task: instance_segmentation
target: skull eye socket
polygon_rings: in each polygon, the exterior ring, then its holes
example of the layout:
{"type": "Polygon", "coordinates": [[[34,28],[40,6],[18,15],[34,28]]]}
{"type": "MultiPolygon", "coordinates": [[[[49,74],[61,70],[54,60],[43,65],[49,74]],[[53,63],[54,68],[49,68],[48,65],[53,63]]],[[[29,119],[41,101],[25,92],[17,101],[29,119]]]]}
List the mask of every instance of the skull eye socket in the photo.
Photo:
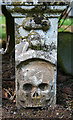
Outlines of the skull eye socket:
{"type": "Polygon", "coordinates": [[[29,83],[23,85],[23,90],[26,91],[31,91],[33,86],[31,85],[33,84],[27,84],[29,83]]]}
{"type": "Polygon", "coordinates": [[[43,91],[47,89],[48,88],[48,84],[46,83],[41,83],[38,87],[43,91]]]}

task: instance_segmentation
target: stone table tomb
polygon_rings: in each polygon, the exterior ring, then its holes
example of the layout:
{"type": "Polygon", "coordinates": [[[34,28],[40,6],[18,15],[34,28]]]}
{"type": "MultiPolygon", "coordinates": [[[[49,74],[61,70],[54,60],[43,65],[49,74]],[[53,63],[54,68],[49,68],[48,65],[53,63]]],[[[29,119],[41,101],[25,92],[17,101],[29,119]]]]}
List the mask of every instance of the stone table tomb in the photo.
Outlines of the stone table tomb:
{"type": "Polygon", "coordinates": [[[53,105],[57,104],[56,103],[56,85],[57,65],[57,38],[58,22],[58,18],[63,10],[67,7],[65,6],[53,6],[46,4],[46,6],[37,3],[37,5],[33,5],[30,3],[31,4],[19,5],[20,6],[14,5],[7,5],[6,8],[11,14],[14,18],[15,24],[15,59],[16,67],[15,65],[16,73],[16,102],[18,107],[25,107],[23,108],[30,107],[43,107],[53,105]]]}

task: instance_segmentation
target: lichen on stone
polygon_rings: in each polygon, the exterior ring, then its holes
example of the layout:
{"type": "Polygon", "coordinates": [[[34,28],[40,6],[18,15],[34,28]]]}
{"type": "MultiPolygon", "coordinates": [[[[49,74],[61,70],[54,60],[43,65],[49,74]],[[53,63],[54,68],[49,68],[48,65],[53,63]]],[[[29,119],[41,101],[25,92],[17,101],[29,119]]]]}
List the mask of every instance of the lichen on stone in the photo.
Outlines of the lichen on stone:
{"type": "Polygon", "coordinates": [[[42,16],[38,17],[40,16],[35,16],[37,17],[28,17],[23,20],[23,24],[22,25],[25,30],[33,30],[31,29],[35,30],[39,30],[42,29],[43,31],[47,31],[49,29],[50,25],[50,21],[46,18],[45,18],[42,16]]]}

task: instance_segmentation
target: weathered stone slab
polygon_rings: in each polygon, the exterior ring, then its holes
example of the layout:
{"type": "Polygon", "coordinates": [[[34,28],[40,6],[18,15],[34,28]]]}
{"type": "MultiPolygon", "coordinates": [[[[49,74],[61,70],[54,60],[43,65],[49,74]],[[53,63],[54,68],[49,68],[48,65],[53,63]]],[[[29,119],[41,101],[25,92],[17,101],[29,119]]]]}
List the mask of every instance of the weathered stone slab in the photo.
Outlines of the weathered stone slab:
{"type": "Polygon", "coordinates": [[[67,32],[63,32],[65,33],[59,33],[58,42],[59,40],[58,45],[58,65],[63,73],[73,75],[72,65],[73,61],[72,51],[73,39],[73,33],[67,32]]]}
{"type": "Polygon", "coordinates": [[[44,15],[39,15],[37,16],[35,12],[34,18],[32,15],[27,17],[27,15],[25,15],[25,18],[15,18],[15,41],[16,39],[15,52],[16,70],[16,78],[17,98],[17,105],[18,107],[22,107],[23,106],[24,108],[29,107],[43,107],[51,105],[54,105],[56,102],[56,73],[57,55],[57,36],[58,20],[59,19],[55,18],[44,17],[44,15]],[[44,23],[45,21],[44,25],[41,24],[43,20],[44,23]],[[19,21],[20,19],[20,23],[19,21]]]}
{"type": "Polygon", "coordinates": [[[57,37],[58,21],[58,17],[61,13],[66,7],[66,6],[60,7],[62,6],[51,6],[47,4],[45,5],[28,5],[28,3],[26,7],[26,5],[16,6],[18,5],[10,6],[6,6],[7,9],[11,14],[14,18],[15,26],[15,52],[16,72],[16,102],[18,107],[25,107],[23,108],[30,107],[43,107],[52,105],[56,104],[56,84],[57,64],[57,37]]]}

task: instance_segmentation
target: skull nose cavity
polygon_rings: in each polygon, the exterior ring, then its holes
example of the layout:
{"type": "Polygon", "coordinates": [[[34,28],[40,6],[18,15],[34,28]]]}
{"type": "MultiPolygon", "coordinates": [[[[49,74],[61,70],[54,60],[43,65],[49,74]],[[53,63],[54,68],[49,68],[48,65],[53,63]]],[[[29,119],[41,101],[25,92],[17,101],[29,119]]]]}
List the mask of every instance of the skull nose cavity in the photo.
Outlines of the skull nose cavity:
{"type": "Polygon", "coordinates": [[[33,98],[37,98],[39,96],[37,92],[36,91],[33,95],[33,98]]]}

